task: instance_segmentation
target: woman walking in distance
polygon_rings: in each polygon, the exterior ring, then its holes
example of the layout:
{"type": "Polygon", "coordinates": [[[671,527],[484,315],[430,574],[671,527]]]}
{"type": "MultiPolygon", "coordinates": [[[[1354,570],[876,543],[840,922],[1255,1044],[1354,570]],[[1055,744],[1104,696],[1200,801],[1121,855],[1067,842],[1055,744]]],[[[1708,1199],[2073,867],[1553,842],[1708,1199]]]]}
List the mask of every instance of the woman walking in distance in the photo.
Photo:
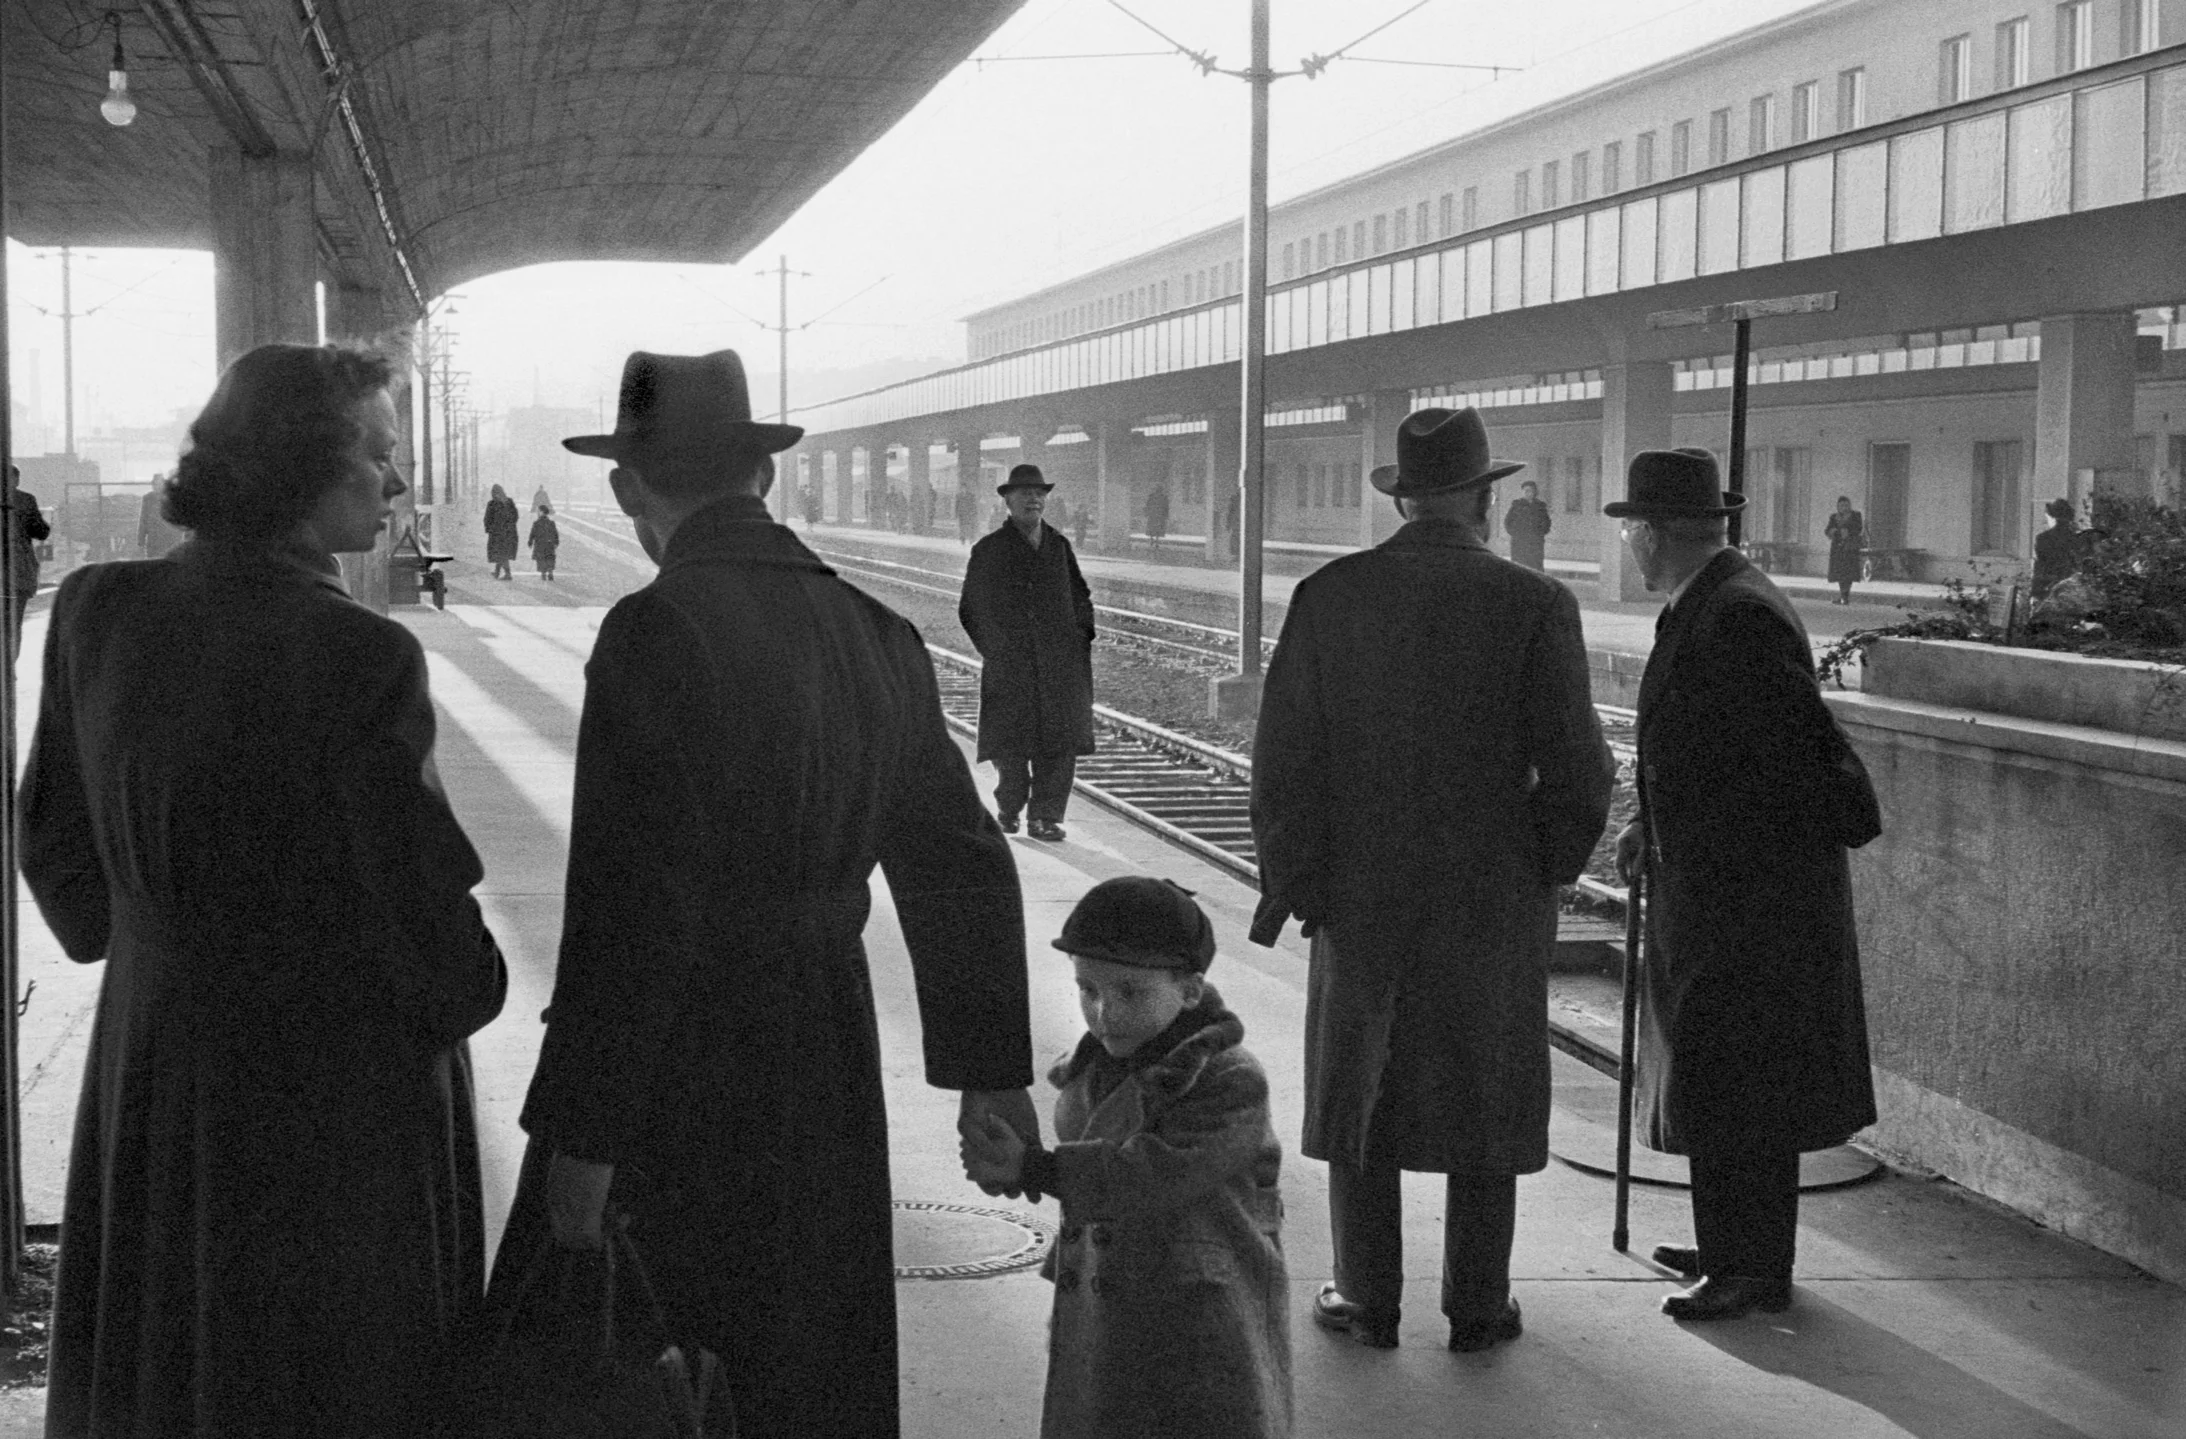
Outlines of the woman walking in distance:
{"type": "Polygon", "coordinates": [[[1839,587],[1839,596],[1833,603],[1840,605],[1849,605],[1852,588],[1862,577],[1862,551],[1864,540],[1864,523],[1862,513],[1853,508],[1849,496],[1839,496],[1834,511],[1825,523],[1825,533],[1830,545],[1827,578],[1839,587]]]}
{"type": "Polygon", "coordinates": [[[516,556],[519,513],[514,501],[508,498],[501,486],[497,484],[492,487],[483,518],[487,536],[487,557],[495,578],[513,580],[510,564],[516,556]]]}
{"type": "Polygon", "coordinates": [[[559,542],[558,526],[552,516],[552,504],[542,502],[538,507],[536,517],[529,532],[528,541],[537,570],[544,580],[553,581],[559,542]]]}
{"type": "Polygon", "coordinates": [[[390,462],[398,429],[385,360],[337,347],[266,345],[235,361],[197,421],[166,500],[168,518],[194,535],[161,563],[94,564],[67,577],[56,596],[39,719],[22,789],[23,871],[44,918],[72,960],[106,963],[68,1171],[45,1433],[58,1439],[266,1439],[433,1435],[448,1356],[484,1292],[479,1160],[465,1041],[500,1011],[506,974],[471,893],[481,862],[442,798],[432,760],[434,717],[423,650],[408,631],[349,598],[334,556],[370,551],[404,485],[390,462]]]}

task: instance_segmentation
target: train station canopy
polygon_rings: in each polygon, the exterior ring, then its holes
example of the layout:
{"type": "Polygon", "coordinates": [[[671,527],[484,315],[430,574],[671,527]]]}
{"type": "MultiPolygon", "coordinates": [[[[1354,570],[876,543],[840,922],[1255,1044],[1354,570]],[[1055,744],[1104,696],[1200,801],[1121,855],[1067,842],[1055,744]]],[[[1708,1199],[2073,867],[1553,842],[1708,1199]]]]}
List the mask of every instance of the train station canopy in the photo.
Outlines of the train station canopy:
{"type": "Polygon", "coordinates": [[[1023,0],[140,0],[110,7],[91,0],[0,0],[6,28],[7,233],[31,245],[213,247],[213,154],[224,147],[254,158],[310,157],[320,250],[331,276],[364,286],[393,282],[411,305],[481,275],[548,260],[644,260],[722,263],[738,259],[891,126],[1018,7],[1023,0]],[[125,128],[101,118],[117,27],[137,115],[125,128]]]}

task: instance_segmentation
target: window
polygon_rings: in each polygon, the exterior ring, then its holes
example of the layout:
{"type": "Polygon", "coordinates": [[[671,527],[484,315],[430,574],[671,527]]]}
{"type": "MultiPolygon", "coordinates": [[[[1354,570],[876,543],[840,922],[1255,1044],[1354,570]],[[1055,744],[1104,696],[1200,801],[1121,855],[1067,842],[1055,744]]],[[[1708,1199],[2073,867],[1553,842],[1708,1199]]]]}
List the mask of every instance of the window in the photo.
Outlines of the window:
{"type": "Polygon", "coordinates": [[[2125,0],[2121,14],[2123,29],[2121,51],[2128,56],[2142,54],[2161,46],[2161,0],[2125,0]]]}
{"type": "Polygon", "coordinates": [[[1571,199],[1574,204],[1586,201],[1590,195],[1590,168],[1591,156],[1589,152],[1581,152],[1571,156],[1570,167],[1571,199]]]}
{"type": "Polygon", "coordinates": [[[1820,94],[1818,82],[1809,81],[1795,86],[1792,92],[1791,128],[1790,143],[1797,144],[1816,138],[1821,134],[1820,94]]]}
{"type": "Polygon", "coordinates": [[[1555,209],[1561,204],[1560,183],[1561,179],[1560,162],[1548,161],[1541,165],[1541,205],[1543,209],[1555,209]]]}
{"type": "Polygon", "coordinates": [[[1340,265],[1348,262],[1348,229],[1344,227],[1339,227],[1334,231],[1335,239],[1334,263],[1340,265]]]}
{"type": "Polygon", "coordinates": [[[1354,259],[1364,259],[1367,254],[1366,244],[1367,234],[1366,221],[1361,220],[1354,223],[1352,230],[1352,249],[1354,259]]]}
{"type": "Polygon", "coordinates": [[[1162,311],[1170,309],[1170,295],[1169,282],[1165,280],[1159,283],[1159,306],[1162,311]]]}
{"type": "Polygon", "coordinates": [[[1389,215],[1386,212],[1374,215],[1372,222],[1372,254],[1381,254],[1389,248],[1389,215]]]}
{"type": "Polygon", "coordinates": [[[1775,449],[1771,493],[1774,526],[1772,538],[1787,542],[1808,540],[1812,451],[1804,447],[1775,449]]]}
{"type": "Polygon", "coordinates": [[[1862,66],[1841,71],[1838,76],[1837,127],[1840,132],[1859,128],[1867,124],[1866,95],[1866,73],[1862,66]]]}
{"type": "MultiPolygon", "coordinates": [[[[1417,204],[1414,231],[1414,244],[1425,243],[1430,237],[1430,206],[1428,201],[1422,200],[1417,204]]],[[[1445,208],[1448,203],[1445,197],[1445,208]]]]}
{"type": "Polygon", "coordinates": [[[1514,214],[1522,216],[1530,213],[1532,209],[1531,198],[1531,170],[1521,170],[1514,176],[1513,199],[1514,214]]]}
{"type": "Polygon", "coordinates": [[[1639,134],[1635,139],[1633,173],[1634,184],[1640,186],[1651,185],[1655,180],[1655,133],[1651,131],[1639,134]]]}
{"type": "Polygon", "coordinates": [[[1730,109],[1724,108],[1710,113],[1708,125],[1708,165],[1717,166],[1725,163],[1729,160],[1730,109]]]}
{"type": "Polygon", "coordinates": [[[1295,262],[1296,254],[1296,243],[1287,243],[1283,246],[1281,267],[1283,279],[1295,278],[1296,274],[1295,262]]]}
{"type": "Polygon", "coordinates": [[[1392,246],[1397,249],[1409,248],[1409,212],[1401,207],[1392,212],[1393,229],[1392,234],[1392,246]]]}
{"type": "MultiPolygon", "coordinates": [[[[1439,236],[1446,237],[1456,232],[1457,224],[1454,207],[1455,196],[1449,192],[1440,196],[1439,207],[1439,236]]],[[[1469,201],[1474,191],[1468,189],[1466,193],[1469,201]]],[[[1469,208],[1466,227],[1471,228],[1469,208]]]]}
{"type": "Polygon", "coordinates": [[[1239,289],[1238,272],[1240,261],[1231,260],[1223,262],[1224,294],[1234,293],[1239,289]]]}
{"type": "Polygon", "coordinates": [[[1562,493],[1563,509],[1566,513],[1573,514],[1581,513],[1585,504],[1585,478],[1587,466],[1586,456],[1581,455],[1567,456],[1564,462],[1564,476],[1562,493]]]}
{"type": "Polygon", "coordinates": [[[1476,186],[1469,186],[1464,189],[1462,197],[1462,211],[1463,229],[1468,232],[1479,228],[1479,214],[1478,191],[1476,186]]]}
{"type": "Polygon", "coordinates": [[[1295,487],[1294,494],[1295,504],[1302,509],[1308,504],[1310,472],[1306,464],[1298,464],[1295,470],[1295,487]]]}
{"type": "Polygon", "coordinates": [[[1774,148],[1776,143],[1776,95],[1769,94],[1753,98],[1749,106],[1749,154],[1760,154],[1774,148]]]}
{"type": "Polygon", "coordinates": [[[1955,104],[1971,97],[1971,53],[1970,36],[1960,35],[1942,41],[1939,50],[1938,103],[1942,105],[1955,104]]]}
{"type": "Polygon", "coordinates": [[[1602,155],[1601,178],[1602,191],[1604,195],[1614,194],[1622,188],[1622,142],[1611,141],[1604,145],[1602,155]]]}
{"type": "Polygon", "coordinates": [[[1689,172],[1691,165],[1692,125],[1690,121],[1679,121],[1674,124],[1671,131],[1670,158],[1670,173],[1672,177],[1682,176],[1689,172]]]}
{"type": "Polygon", "coordinates": [[[2018,520],[2022,442],[2017,440],[1976,442],[1974,446],[1973,503],[1971,547],[1974,554],[2016,554],[2018,546],[2018,520]]]}
{"type": "Polygon", "coordinates": [[[2059,73],[2068,73],[2085,68],[2093,63],[2093,0],[2075,0],[2057,7],[2057,44],[2059,73]]]}
{"type": "Polygon", "coordinates": [[[1328,232],[1321,232],[1318,237],[1317,244],[1318,257],[1315,269],[1325,269],[1331,264],[1330,241],[1330,236],[1328,232]]]}
{"type": "Polygon", "coordinates": [[[2014,88],[2027,84],[2029,79],[2029,20],[2023,16],[1997,24],[1995,35],[1995,85],[1998,90],[2014,88]]]}

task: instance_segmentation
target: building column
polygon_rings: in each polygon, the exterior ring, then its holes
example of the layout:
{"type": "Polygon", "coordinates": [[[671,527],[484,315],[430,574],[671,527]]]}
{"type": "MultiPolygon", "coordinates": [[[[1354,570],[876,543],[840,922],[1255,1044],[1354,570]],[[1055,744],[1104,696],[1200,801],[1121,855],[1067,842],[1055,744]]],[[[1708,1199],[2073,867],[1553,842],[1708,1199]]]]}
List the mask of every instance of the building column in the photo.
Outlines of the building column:
{"type": "MultiPolygon", "coordinates": [[[[390,602],[390,560],[395,546],[417,525],[417,471],[411,395],[411,367],[406,363],[396,364],[390,389],[397,420],[396,464],[409,489],[396,499],[388,527],[381,533],[372,551],[336,556],[352,596],[366,606],[384,614],[390,602]]],[[[327,282],[325,325],[327,341],[403,350],[411,323],[388,290],[342,283],[331,279],[327,282]]],[[[414,603],[414,596],[404,596],[403,603],[414,603]]]]}
{"type": "Polygon", "coordinates": [[[834,490],[834,523],[848,525],[851,521],[852,513],[854,453],[846,446],[839,450],[831,449],[825,452],[823,460],[825,466],[830,472],[827,477],[834,490]]]}
{"type": "Polygon", "coordinates": [[[1236,512],[1241,526],[1243,513],[1241,403],[1232,401],[1209,412],[1205,444],[1206,482],[1206,511],[1204,556],[1218,566],[1235,565],[1228,528],[1224,522],[1230,512],[1232,496],[1236,497],[1236,512]]]}
{"type": "MultiPolygon", "coordinates": [[[[1603,366],[1601,491],[1605,502],[1623,498],[1629,462],[1641,451],[1670,448],[1673,384],[1670,362],[1650,360],[1603,366]]],[[[1623,543],[1619,523],[1599,515],[1600,576],[1598,598],[1603,601],[1635,601],[1648,598],[1644,582],[1623,543]]]]}
{"type": "Polygon", "coordinates": [[[1411,398],[1409,390],[1375,391],[1370,397],[1363,416],[1358,528],[1356,541],[1362,549],[1373,546],[1393,532],[1402,523],[1392,502],[1373,487],[1371,476],[1375,468],[1397,464],[1397,436],[1400,425],[1410,411],[1411,398]]]}
{"type": "Polygon", "coordinates": [[[1099,525],[1098,536],[1101,549],[1112,554],[1124,554],[1129,548],[1133,502],[1130,457],[1137,444],[1135,433],[1126,421],[1101,421],[1091,428],[1095,454],[1095,486],[1099,525]]]}
{"type": "MultiPolygon", "coordinates": [[[[911,510],[911,532],[922,534],[928,530],[928,499],[931,482],[931,446],[922,435],[914,435],[907,446],[906,488],[911,510]]],[[[932,508],[937,515],[941,509],[936,502],[932,508]]]]}
{"type": "Polygon", "coordinates": [[[2032,516],[2042,503],[2060,496],[2084,503],[2094,486],[2134,494],[2147,494],[2147,478],[2137,467],[2134,427],[2137,332],[2136,315],[2131,311],[2045,317],[2041,322],[2041,351],[2038,369],[2032,495],[2024,497],[2016,518],[2024,553],[2030,552],[2032,516]]]}
{"type": "MultiPolygon", "coordinates": [[[[958,492],[971,494],[974,518],[972,528],[975,536],[984,532],[989,500],[983,481],[981,435],[975,432],[955,437],[951,444],[955,454],[958,492]]],[[[953,500],[950,514],[953,522],[955,513],[953,500]]]]}
{"type": "Polygon", "coordinates": [[[1055,432],[1056,426],[1053,420],[1044,416],[1027,420],[1021,424],[1019,436],[1019,462],[1041,467],[1044,475],[1048,457],[1049,441],[1055,432]]]}
{"type": "Polygon", "coordinates": [[[260,345],[277,342],[316,344],[319,339],[317,292],[319,269],[314,203],[315,183],[311,161],[302,156],[249,157],[233,146],[215,146],[208,154],[210,212],[215,265],[216,359],[223,369],[238,356],[260,345]]]}

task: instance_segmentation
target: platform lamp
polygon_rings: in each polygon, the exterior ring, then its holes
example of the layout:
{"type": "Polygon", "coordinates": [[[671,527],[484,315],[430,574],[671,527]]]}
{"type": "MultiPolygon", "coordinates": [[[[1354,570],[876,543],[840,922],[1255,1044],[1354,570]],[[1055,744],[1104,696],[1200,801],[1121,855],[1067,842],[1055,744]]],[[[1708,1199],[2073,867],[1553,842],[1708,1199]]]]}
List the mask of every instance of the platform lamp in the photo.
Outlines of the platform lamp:
{"type": "Polygon", "coordinates": [[[130,126],[136,116],[137,108],[129,93],[129,82],[121,36],[122,18],[120,10],[108,10],[106,18],[114,31],[109,76],[109,89],[100,106],[100,112],[109,124],[118,128],[130,126]]]}

